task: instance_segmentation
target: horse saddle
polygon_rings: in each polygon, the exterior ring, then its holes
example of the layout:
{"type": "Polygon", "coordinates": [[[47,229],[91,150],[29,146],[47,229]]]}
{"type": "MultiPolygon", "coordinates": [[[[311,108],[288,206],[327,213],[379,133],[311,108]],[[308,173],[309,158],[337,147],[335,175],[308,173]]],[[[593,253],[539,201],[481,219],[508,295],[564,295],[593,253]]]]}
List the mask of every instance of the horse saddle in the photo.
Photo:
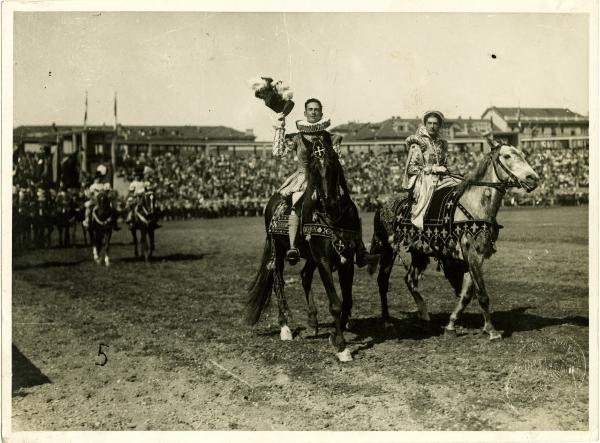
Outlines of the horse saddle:
{"type": "MultiPolygon", "coordinates": [[[[299,231],[304,238],[308,240],[313,236],[327,238],[331,239],[335,250],[342,256],[349,258],[353,255],[361,236],[359,231],[350,230],[332,227],[327,218],[327,215],[321,212],[315,211],[310,218],[311,219],[306,221],[302,215],[299,221],[299,231]]],[[[288,199],[282,199],[274,209],[268,230],[269,234],[282,235],[288,235],[289,231],[289,215],[291,211],[291,206],[288,199]]]]}
{"type": "Polygon", "coordinates": [[[467,232],[475,238],[482,234],[488,237],[489,246],[493,249],[493,245],[498,235],[499,225],[494,222],[474,219],[470,213],[459,202],[459,196],[454,186],[441,189],[434,192],[429,206],[424,217],[423,229],[416,228],[411,221],[411,209],[414,201],[409,197],[394,200],[384,207],[381,212],[381,218],[386,227],[386,231],[393,233],[393,247],[403,246],[417,249],[425,253],[437,255],[455,255],[455,247],[461,239],[467,232]],[[456,210],[461,211],[468,220],[455,221],[456,210]]]}

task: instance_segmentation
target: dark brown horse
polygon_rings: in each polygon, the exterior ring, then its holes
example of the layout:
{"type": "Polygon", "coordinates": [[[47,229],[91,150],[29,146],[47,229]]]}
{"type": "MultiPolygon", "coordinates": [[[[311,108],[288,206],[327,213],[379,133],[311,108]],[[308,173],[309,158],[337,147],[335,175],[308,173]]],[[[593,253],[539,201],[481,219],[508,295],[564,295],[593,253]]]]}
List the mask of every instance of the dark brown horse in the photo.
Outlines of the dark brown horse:
{"type": "MultiPolygon", "coordinates": [[[[429,262],[430,257],[436,258],[459,299],[445,329],[446,334],[455,335],[455,323],[474,295],[478,298],[484,317],[483,331],[488,333],[491,339],[499,339],[502,335],[493,327],[489,307],[489,296],[485,286],[482,269],[484,261],[494,253],[494,243],[498,236],[499,228],[496,219],[503,195],[509,187],[524,188],[528,193],[537,187],[539,178],[528,163],[520,150],[510,145],[488,139],[492,149],[455,189],[454,193],[457,204],[452,223],[453,228],[452,238],[443,225],[435,236],[432,248],[428,242],[414,243],[413,239],[424,239],[427,231],[414,229],[415,235],[404,233],[411,230],[410,222],[391,207],[394,201],[375,212],[374,231],[371,249],[381,253],[378,283],[384,321],[389,318],[387,295],[392,267],[400,249],[407,248],[410,253],[410,260],[404,280],[417,305],[419,318],[427,323],[430,319],[426,304],[418,290],[418,283],[429,262]]],[[[394,208],[402,208],[402,203],[394,208]]]]}
{"type": "MultiPolygon", "coordinates": [[[[355,239],[346,240],[336,235],[326,235],[326,231],[332,233],[358,233],[358,213],[348,194],[339,160],[334,151],[312,153],[307,172],[308,185],[305,194],[302,213],[303,226],[313,222],[323,227],[322,236],[317,227],[312,234],[298,239],[296,245],[306,262],[301,272],[302,285],[308,305],[308,318],[309,324],[317,334],[318,328],[317,313],[311,289],[314,270],[318,269],[329,300],[329,310],[334,321],[335,330],[329,338],[336,350],[336,356],[341,361],[351,361],[352,356],[346,345],[343,333],[351,314],[352,304],[352,290],[354,271],[354,262],[353,258],[356,245],[355,239]],[[338,297],[334,284],[333,272],[337,270],[341,290],[342,300],[338,297]]],[[[279,312],[280,336],[282,340],[292,340],[292,333],[288,325],[288,306],[284,291],[284,281],[283,276],[286,252],[289,247],[289,238],[286,229],[280,232],[271,230],[273,219],[290,213],[290,208],[281,195],[277,193],[270,198],[265,210],[265,220],[266,238],[262,260],[259,270],[249,289],[246,317],[248,324],[256,324],[268,304],[273,288],[277,299],[279,312]]]]}
{"type": "Polygon", "coordinates": [[[37,199],[33,201],[33,214],[32,221],[34,242],[36,247],[45,248],[49,248],[51,245],[51,241],[54,224],[55,210],[54,204],[49,195],[45,199],[37,199]]]}
{"type": "Polygon", "coordinates": [[[56,226],[58,233],[58,243],[59,247],[68,247],[74,245],[73,239],[71,235],[71,228],[74,232],[76,221],[76,204],[71,195],[65,192],[62,192],[57,195],[55,202],[55,210],[54,225],[56,226]]]}
{"type": "Polygon", "coordinates": [[[110,266],[109,251],[109,247],[114,223],[113,216],[114,218],[111,202],[111,191],[101,191],[96,198],[96,204],[92,209],[88,231],[93,250],[93,255],[94,261],[99,265],[102,261],[100,257],[104,252],[104,262],[105,266],[110,266]]]}
{"type": "Polygon", "coordinates": [[[146,191],[141,195],[138,203],[134,205],[130,228],[132,234],[134,246],[134,251],[135,257],[139,257],[137,231],[140,230],[140,237],[141,251],[145,261],[149,261],[152,257],[155,247],[155,231],[157,219],[155,196],[152,191],[146,191]]]}

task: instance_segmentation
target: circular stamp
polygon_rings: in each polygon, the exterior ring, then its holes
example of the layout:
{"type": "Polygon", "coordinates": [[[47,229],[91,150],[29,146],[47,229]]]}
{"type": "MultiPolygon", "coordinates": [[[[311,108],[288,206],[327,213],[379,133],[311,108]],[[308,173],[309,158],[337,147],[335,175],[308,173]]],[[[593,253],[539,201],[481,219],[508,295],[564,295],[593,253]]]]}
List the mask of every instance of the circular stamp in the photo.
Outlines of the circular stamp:
{"type": "Polygon", "coordinates": [[[580,395],[586,395],[588,383],[588,364],[585,351],[571,336],[561,337],[542,337],[529,340],[520,344],[513,364],[509,365],[508,372],[504,385],[504,400],[511,409],[515,411],[522,407],[537,403],[559,399],[572,407],[580,395]]]}

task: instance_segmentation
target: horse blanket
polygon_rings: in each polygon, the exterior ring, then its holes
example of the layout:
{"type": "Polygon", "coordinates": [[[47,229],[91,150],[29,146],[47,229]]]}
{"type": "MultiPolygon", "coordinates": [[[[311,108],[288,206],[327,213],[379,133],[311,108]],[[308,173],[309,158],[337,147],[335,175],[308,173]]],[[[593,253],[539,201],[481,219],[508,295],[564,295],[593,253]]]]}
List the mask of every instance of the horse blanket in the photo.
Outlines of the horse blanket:
{"type": "MultiPolygon", "coordinates": [[[[311,236],[322,237],[331,239],[335,250],[342,257],[349,259],[354,255],[359,241],[361,240],[359,231],[350,230],[333,227],[328,223],[326,214],[316,211],[312,213],[311,221],[305,221],[303,216],[300,217],[299,229],[306,240],[310,240],[311,236]]],[[[291,208],[288,200],[282,199],[277,205],[274,211],[268,230],[269,234],[288,235],[289,229],[289,216],[291,208]]]]}
{"type": "Polygon", "coordinates": [[[456,257],[457,253],[455,246],[459,243],[462,237],[467,233],[477,240],[482,235],[486,237],[485,243],[493,251],[495,242],[498,236],[499,226],[495,220],[491,221],[474,219],[471,215],[459,202],[460,197],[456,191],[456,187],[449,187],[438,190],[434,193],[429,207],[424,218],[424,225],[422,230],[414,226],[411,221],[411,212],[412,200],[408,197],[393,199],[384,205],[380,212],[380,218],[387,233],[393,233],[390,242],[395,250],[413,248],[425,253],[437,256],[443,255],[456,257]],[[467,220],[459,221],[453,220],[458,209],[467,217],[467,220]]]}

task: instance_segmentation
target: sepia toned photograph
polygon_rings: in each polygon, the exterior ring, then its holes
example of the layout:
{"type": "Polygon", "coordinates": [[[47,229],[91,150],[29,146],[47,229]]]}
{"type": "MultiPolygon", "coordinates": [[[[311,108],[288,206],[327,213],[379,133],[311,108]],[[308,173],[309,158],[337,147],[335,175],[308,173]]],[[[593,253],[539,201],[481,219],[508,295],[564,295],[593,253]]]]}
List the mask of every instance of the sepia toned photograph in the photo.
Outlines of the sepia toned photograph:
{"type": "Polygon", "coordinates": [[[559,11],[327,10],[202,10],[201,2],[188,10],[105,10],[98,4],[82,2],[80,7],[3,2],[2,7],[2,352],[2,435],[7,441],[88,440],[116,430],[115,439],[168,437],[135,431],[220,431],[186,436],[191,441],[281,441],[281,431],[319,431],[288,437],[319,441],[444,441],[456,431],[481,431],[462,440],[556,441],[556,432],[569,441],[598,439],[597,382],[597,140],[597,5],[587,1],[559,11]]]}

